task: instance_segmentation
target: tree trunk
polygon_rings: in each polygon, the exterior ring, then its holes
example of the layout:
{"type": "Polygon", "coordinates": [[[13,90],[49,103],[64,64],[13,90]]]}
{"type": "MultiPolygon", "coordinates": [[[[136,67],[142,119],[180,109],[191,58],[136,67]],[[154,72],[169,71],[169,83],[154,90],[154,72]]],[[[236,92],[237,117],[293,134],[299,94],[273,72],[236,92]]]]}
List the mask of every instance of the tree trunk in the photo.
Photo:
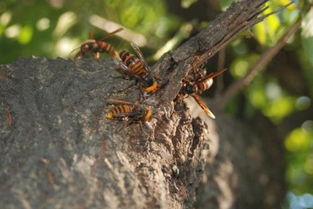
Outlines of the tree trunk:
{"type": "Polygon", "coordinates": [[[207,60],[239,32],[261,20],[256,16],[260,13],[262,1],[245,1],[235,4],[211,23],[209,27],[175,51],[164,56],[153,68],[164,86],[155,94],[143,96],[137,84],[127,88],[135,81],[118,78],[117,65],[110,59],[89,59],[73,60],[37,58],[20,59],[15,63],[0,67],[0,131],[1,136],[0,202],[1,208],[169,208],[279,208],[284,194],[284,163],[280,137],[268,130],[275,130],[266,122],[262,122],[257,128],[216,111],[217,120],[206,119],[192,99],[187,99],[188,106],[182,102],[173,102],[180,89],[180,82],[193,68],[207,60]],[[125,121],[106,120],[105,113],[112,107],[106,103],[108,98],[120,99],[132,102],[140,101],[152,107],[153,113],[152,119],[147,122],[130,123],[125,121]],[[199,110],[201,117],[196,116],[199,110]]]}

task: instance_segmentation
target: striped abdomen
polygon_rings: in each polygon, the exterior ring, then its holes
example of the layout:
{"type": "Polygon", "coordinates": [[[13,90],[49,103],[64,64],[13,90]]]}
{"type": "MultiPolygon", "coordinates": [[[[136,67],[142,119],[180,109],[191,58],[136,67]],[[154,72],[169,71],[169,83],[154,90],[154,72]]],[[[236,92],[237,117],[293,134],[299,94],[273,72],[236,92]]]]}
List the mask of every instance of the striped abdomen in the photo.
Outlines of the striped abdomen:
{"type": "Polygon", "coordinates": [[[106,114],[106,118],[109,119],[123,119],[127,117],[128,117],[129,114],[127,113],[130,113],[134,111],[134,106],[132,105],[119,105],[114,107],[106,114]]]}
{"type": "Polygon", "coordinates": [[[111,56],[117,57],[118,55],[118,54],[114,49],[112,45],[104,41],[97,41],[96,44],[97,42],[97,47],[95,48],[94,49],[95,52],[103,53],[107,53],[113,55],[111,56]]]}
{"type": "Polygon", "coordinates": [[[139,58],[138,58],[134,55],[128,52],[123,50],[124,51],[121,51],[119,55],[124,64],[128,67],[129,71],[130,71],[134,74],[143,77],[147,75],[147,73],[144,64],[141,62],[139,58]]]}
{"type": "Polygon", "coordinates": [[[213,79],[209,79],[201,82],[196,83],[194,87],[195,87],[195,89],[194,93],[201,93],[206,90],[210,88],[211,87],[213,83],[213,79]]]}

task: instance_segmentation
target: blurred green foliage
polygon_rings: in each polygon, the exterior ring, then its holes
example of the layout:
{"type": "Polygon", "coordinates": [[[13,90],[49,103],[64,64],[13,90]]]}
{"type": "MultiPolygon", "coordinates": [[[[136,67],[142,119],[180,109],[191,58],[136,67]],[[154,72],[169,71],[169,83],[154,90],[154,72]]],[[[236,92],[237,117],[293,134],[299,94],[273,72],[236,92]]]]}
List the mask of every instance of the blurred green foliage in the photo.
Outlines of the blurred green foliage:
{"type": "MultiPolygon", "coordinates": [[[[88,38],[88,33],[95,30],[97,35],[102,35],[106,33],[94,27],[91,18],[95,14],[105,19],[118,24],[145,37],[147,41],[144,51],[148,60],[157,59],[164,53],[178,46],[192,33],[207,25],[208,20],[198,20],[196,15],[193,20],[187,21],[177,14],[169,13],[165,0],[96,0],[92,1],[80,0],[73,1],[59,0],[1,0],[0,5],[0,63],[10,63],[20,57],[33,55],[38,56],[56,57],[57,56],[66,57],[70,56],[70,52],[88,38]]],[[[312,8],[306,15],[302,23],[302,31],[290,39],[284,50],[293,54],[293,60],[299,68],[294,70],[299,74],[304,75],[301,83],[307,86],[306,91],[298,93],[290,92],[281,84],[276,75],[269,73],[262,73],[257,76],[252,84],[243,92],[249,103],[247,114],[251,115],[255,111],[260,111],[267,117],[278,125],[287,117],[300,111],[304,111],[312,107],[313,85],[313,12],[312,8]]],[[[298,0],[291,6],[279,13],[272,15],[254,27],[252,31],[253,35],[253,41],[247,39],[244,33],[227,47],[233,59],[227,64],[234,79],[238,79],[245,75],[248,69],[261,55],[267,48],[273,46],[291,24],[295,22],[300,16],[305,14],[305,8],[309,7],[309,1],[298,0]]],[[[292,192],[313,192],[313,139],[312,116],[308,116],[307,120],[304,120],[302,126],[290,131],[285,142],[288,164],[287,178],[292,192]]],[[[272,0],[267,4],[269,8],[263,13],[269,13],[288,3],[288,0],[272,0]]],[[[128,48],[129,43],[119,38],[113,37],[109,40],[117,49],[128,48]]],[[[216,1],[221,11],[226,10],[233,1],[229,0],[216,1]]],[[[188,8],[197,3],[197,0],[181,0],[179,7],[188,8]]],[[[236,102],[239,98],[235,98],[229,104],[227,109],[231,112],[237,111],[236,102]]],[[[263,66],[265,70],[269,66],[263,66]]]]}
{"type": "Polygon", "coordinates": [[[288,182],[290,182],[291,186],[295,192],[299,193],[308,192],[312,193],[313,177],[312,179],[313,173],[313,122],[305,122],[308,124],[304,124],[303,127],[293,130],[287,137],[285,142],[285,146],[288,152],[288,156],[289,166],[288,170],[287,175],[288,182]]]}

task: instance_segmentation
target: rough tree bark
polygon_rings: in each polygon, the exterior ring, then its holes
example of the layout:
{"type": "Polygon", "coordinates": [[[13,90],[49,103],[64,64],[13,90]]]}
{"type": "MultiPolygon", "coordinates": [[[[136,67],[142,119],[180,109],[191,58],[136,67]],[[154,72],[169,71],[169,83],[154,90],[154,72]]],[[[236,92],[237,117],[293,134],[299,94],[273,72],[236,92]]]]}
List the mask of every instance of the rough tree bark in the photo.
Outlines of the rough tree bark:
{"type": "Polygon", "coordinates": [[[200,118],[197,112],[198,107],[192,100],[188,101],[189,109],[185,103],[173,102],[179,91],[181,81],[189,71],[205,62],[239,32],[262,20],[258,16],[265,0],[237,2],[212,22],[208,27],[176,50],[163,56],[153,69],[165,86],[155,94],[146,96],[143,102],[153,108],[153,117],[150,122],[129,124],[119,121],[107,121],[104,116],[109,107],[105,99],[114,98],[135,102],[142,96],[137,85],[119,92],[134,81],[115,78],[119,75],[112,59],[87,59],[75,60],[36,58],[20,59],[12,64],[0,67],[0,147],[1,151],[0,188],[0,208],[195,208],[278,208],[284,195],[284,161],[279,136],[264,130],[273,130],[266,121],[261,123],[258,128],[252,130],[251,125],[216,112],[218,119],[214,121],[204,117],[200,108],[200,118]]]}

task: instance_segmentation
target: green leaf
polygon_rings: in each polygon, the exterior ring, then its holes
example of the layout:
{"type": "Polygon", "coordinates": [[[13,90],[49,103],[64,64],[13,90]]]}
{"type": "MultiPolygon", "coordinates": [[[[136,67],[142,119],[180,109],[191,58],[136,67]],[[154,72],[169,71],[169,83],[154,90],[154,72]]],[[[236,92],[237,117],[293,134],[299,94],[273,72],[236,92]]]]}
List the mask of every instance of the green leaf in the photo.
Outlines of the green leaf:
{"type": "MultiPolygon", "coordinates": [[[[277,36],[277,32],[280,26],[280,22],[278,17],[276,14],[272,14],[274,15],[271,15],[261,22],[254,27],[254,31],[256,39],[263,45],[267,45],[269,46],[276,42],[276,41],[279,37],[277,36]]],[[[269,13],[273,11],[271,8],[270,8],[266,10],[266,13],[269,13]]]]}
{"type": "Polygon", "coordinates": [[[295,99],[291,97],[287,96],[282,96],[280,97],[274,101],[269,103],[264,109],[265,114],[269,117],[275,122],[278,122],[288,115],[294,111],[294,107],[295,99]]]}
{"type": "Polygon", "coordinates": [[[255,36],[259,43],[263,45],[265,45],[266,41],[266,31],[265,27],[266,27],[264,22],[262,22],[258,23],[255,27],[254,25],[254,30],[255,36]]]}
{"type": "Polygon", "coordinates": [[[313,51],[313,36],[307,38],[303,38],[302,40],[302,43],[305,55],[309,62],[312,67],[313,65],[313,55],[312,57],[313,51]]]}
{"type": "Polygon", "coordinates": [[[305,55],[312,67],[313,65],[313,55],[312,57],[313,49],[313,9],[311,9],[305,17],[302,22],[302,34],[301,32],[302,38],[302,42],[305,55]]]}
{"type": "Polygon", "coordinates": [[[223,11],[224,11],[230,6],[233,1],[231,0],[222,0],[218,1],[220,5],[220,7],[222,10],[223,11]]]}
{"type": "Polygon", "coordinates": [[[312,137],[312,134],[309,132],[300,128],[293,130],[286,139],[285,142],[285,146],[288,151],[293,152],[304,151],[308,149],[312,143],[312,141],[310,137],[312,137]]]}
{"type": "Polygon", "coordinates": [[[188,8],[193,4],[197,2],[197,0],[182,0],[181,3],[182,8],[188,8]]]}
{"type": "Polygon", "coordinates": [[[27,25],[26,26],[22,26],[24,27],[22,28],[20,33],[17,38],[18,41],[22,44],[26,44],[30,42],[32,38],[33,32],[33,28],[31,26],[27,25]]]}

